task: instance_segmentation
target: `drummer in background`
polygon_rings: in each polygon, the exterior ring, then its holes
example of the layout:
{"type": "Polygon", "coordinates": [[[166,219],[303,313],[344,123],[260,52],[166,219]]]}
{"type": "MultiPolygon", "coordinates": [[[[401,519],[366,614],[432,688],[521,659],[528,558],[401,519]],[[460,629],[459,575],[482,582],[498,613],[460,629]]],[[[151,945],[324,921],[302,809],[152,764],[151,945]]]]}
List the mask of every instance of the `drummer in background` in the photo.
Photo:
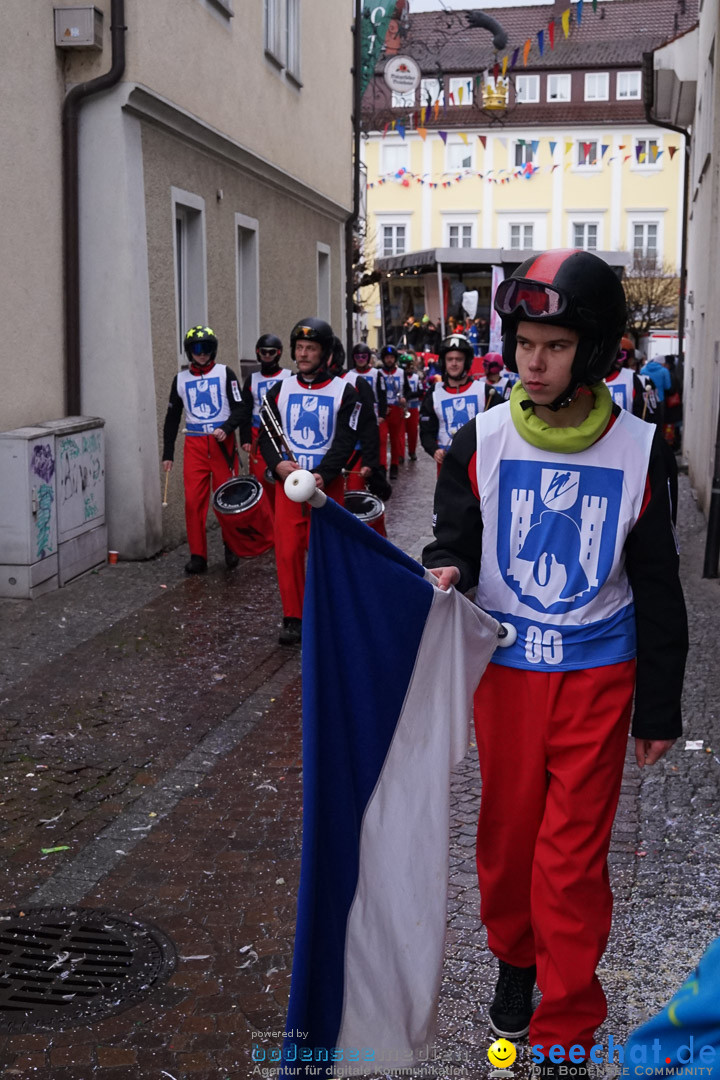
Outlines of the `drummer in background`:
{"type": "Polygon", "coordinates": [[[477,381],[484,389],[484,405],[483,412],[509,399],[516,378],[504,369],[502,354],[490,352],[484,356],[482,362],[484,372],[477,381]]]}
{"type": "Polygon", "coordinates": [[[241,447],[249,456],[250,472],[261,482],[270,507],[274,509],[275,497],[275,484],[269,480],[266,474],[267,465],[258,448],[260,425],[260,410],[266,394],[275,383],[291,375],[291,371],[280,364],[283,348],[281,339],[272,334],[263,334],[258,340],[255,347],[255,353],[261,369],[252,373],[244,382],[242,393],[240,428],[239,432],[241,447]]]}
{"type": "Polygon", "coordinates": [[[657,422],[658,402],[652,381],[648,380],[650,385],[646,385],[640,377],[629,365],[630,360],[634,359],[635,345],[629,337],[623,335],[618,353],[611,370],[604,380],[609,389],[614,403],[630,411],[636,416],[650,422],[657,422]]]}
{"type": "MultiPolygon", "coordinates": [[[[185,495],[185,515],[190,558],[184,569],[189,574],[201,574],[207,571],[206,521],[211,484],[214,490],[237,473],[238,461],[234,432],[239,427],[241,393],[236,375],[229,367],[215,362],[219,341],[209,326],[197,325],[188,330],[184,340],[184,350],[189,360],[189,370],[183,370],[176,375],[172,383],[163,434],[163,469],[168,473],[173,467],[175,441],[184,409],[186,438],[184,445],[183,476],[185,495]]],[[[216,512],[223,536],[226,568],[233,569],[238,565],[239,557],[234,548],[231,523],[216,512]]]]}
{"type": "Polygon", "coordinates": [[[471,379],[470,370],[474,355],[472,346],[464,335],[456,334],[445,339],[440,349],[440,367],[442,379],[425,394],[420,411],[420,440],[424,450],[436,460],[438,473],[453,437],[460,428],[484,410],[484,392],[478,381],[471,379]]]}
{"type": "Polygon", "coordinates": [[[416,358],[414,352],[411,351],[407,354],[409,358],[405,370],[409,391],[406,403],[405,427],[409,460],[414,463],[417,459],[416,455],[418,436],[420,412],[420,402],[423,395],[423,385],[421,377],[416,368],[416,358]]]}
{"type": "Polygon", "coordinates": [[[355,490],[364,491],[367,485],[369,490],[383,498],[388,498],[392,492],[392,487],[386,482],[386,469],[379,464],[379,432],[372,386],[363,378],[350,378],[358,375],[355,370],[345,371],[346,353],[341,341],[336,335],[333,340],[333,348],[328,370],[330,374],[338,378],[345,379],[355,387],[361,406],[357,427],[358,438],[352,455],[346,467],[346,490],[355,490]]]}
{"type": "Polygon", "coordinates": [[[290,460],[263,423],[259,443],[261,452],[279,483],[275,505],[275,546],[278,581],[283,611],[283,626],[278,639],[281,645],[299,644],[302,636],[302,618],[305,577],[305,556],[308,548],[310,520],[306,505],[290,501],[281,486],[289,474],[300,468],[313,472],[319,488],[342,505],[344,484],[342,470],[351,456],[358,437],[358,426],[361,408],[356,391],[349,383],[332,375],[328,369],[332,354],[334,334],[330,324],[316,318],[304,318],[291,331],[290,348],[298,373],[274,385],[266,395],[265,410],[272,410],[295,461],[290,460]]]}
{"type": "MultiPolygon", "coordinates": [[[[381,370],[373,365],[371,351],[367,343],[361,342],[353,346],[351,357],[352,366],[345,376],[348,382],[357,387],[358,382],[367,384],[372,392],[374,413],[378,424],[385,419],[387,411],[387,397],[385,383],[381,370]]],[[[385,474],[387,463],[387,439],[384,446],[380,439],[379,448],[379,466],[385,474]]]]}

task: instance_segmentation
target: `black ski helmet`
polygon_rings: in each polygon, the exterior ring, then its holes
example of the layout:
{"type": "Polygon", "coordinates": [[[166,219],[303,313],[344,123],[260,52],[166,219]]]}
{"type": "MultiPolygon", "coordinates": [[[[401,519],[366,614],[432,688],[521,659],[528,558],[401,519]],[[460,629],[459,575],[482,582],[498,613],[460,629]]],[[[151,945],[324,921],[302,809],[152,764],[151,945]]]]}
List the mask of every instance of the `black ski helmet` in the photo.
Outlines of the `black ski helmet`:
{"type": "Polygon", "coordinates": [[[188,359],[191,364],[197,363],[195,348],[198,344],[203,345],[214,362],[218,348],[218,339],[214,332],[210,327],[199,324],[190,328],[187,332],[184,339],[184,350],[188,359]]]}
{"type": "Polygon", "coordinates": [[[516,331],[518,323],[524,320],[575,329],[580,335],[572,367],[570,384],[550,407],[554,408],[569,400],[580,385],[592,385],[601,381],[611,371],[626,324],[627,314],[625,293],[617,275],[603,259],[588,251],[563,249],[549,251],[527,260],[497,287],[494,304],[503,324],[503,357],[506,368],[516,373],[516,331]]]}
{"type": "Polygon", "coordinates": [[[331,358],[327,366],[330,373],[337,377],[343,377],[345,367],[346,353],[343,343],[337,336],[333,336],[333,342],[331,354],[331,358]]]}
{"type": "Polygon", "coordinates": [[[465,335],[454,333],[445,338],[442,342],[439,352],[439,363],[441,373],[444,379],[446,372],[445,360],[448,353],[454,351],[462,352],[464,356],[464,373],[469,372],[474,359],[474,350],[472,344],[465,335]]]}
{"type": "Polygon", "coordinates": [[[385,357],[391,358],[393,366],[397,366],[399,354],[397,348],[393,345],[388,344],[382,347],[380,351],[380,359],[384,366],[385,357]]]}
{"type": "Polygon", "coordinates": [[[271,334],[263,334],[258,339],[255,346],[255,352],[257,357],[260,362],[267,362],[267,359],[264,360],[260,354],[260,350],[265,349],[272,349],[276,350],[276,354],[275,358],[279,363],[283,350],[283,344],[278,336],[271,334]]]}
{"type": "Polygon", "coordinates": [[[372,353],[369,346],[363,342],[358,342],[353,347],[351,356],[352,358],[353,366],[356,366],[356,357],[359,355],[367,356],[367,366],[370,366],[372,353]]]}
{"type": "Polygon", "coordinates": [[[326,322],[317,318],[309,317],[299,320],[292,330],[290,337],[291,355],[294,362],[295,358],[295,345],[298,340],[314,341],[322,346],[321,366],[326,365],[332,353],[334,334],[331,326],[326,322]]]}

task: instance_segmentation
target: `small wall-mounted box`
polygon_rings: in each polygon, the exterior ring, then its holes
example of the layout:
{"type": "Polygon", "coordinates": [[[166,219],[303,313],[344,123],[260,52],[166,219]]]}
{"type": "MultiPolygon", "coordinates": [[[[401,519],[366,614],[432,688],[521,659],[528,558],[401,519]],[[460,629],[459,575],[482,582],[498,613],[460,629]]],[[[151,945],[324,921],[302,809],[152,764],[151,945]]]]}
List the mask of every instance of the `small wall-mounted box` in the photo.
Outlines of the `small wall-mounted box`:
{"type": "Polygon", "coordinates": [[[102,49],[103,15],[102,11],[92,5],[83,5],[79,6],[59,7],[54,8],[55,37],[55,45],[64,48],[102,49]]]}

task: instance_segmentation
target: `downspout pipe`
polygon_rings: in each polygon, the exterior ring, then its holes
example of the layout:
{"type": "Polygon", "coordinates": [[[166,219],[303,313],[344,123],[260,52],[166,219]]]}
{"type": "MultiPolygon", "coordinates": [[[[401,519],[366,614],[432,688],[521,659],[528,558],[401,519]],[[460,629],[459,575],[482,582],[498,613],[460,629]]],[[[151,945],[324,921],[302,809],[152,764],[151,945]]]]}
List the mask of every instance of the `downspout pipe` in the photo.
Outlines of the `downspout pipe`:
{"type": "Polygon", "coordinates": [[[355,0],[355,8],[353,32],[353,112],[352,117],[353,139],[353,197],[352,212],[345,224],[346,298],[346,350],[348,359],[352,356],[354,311],[354,272],[353,255],[355,226],[359,218],[360,204],[361,97],[362,27],[362,0],[355,0]]]}
{"type": "Polygon", "coordinates": [[[79,192],[79,113],[81,104],[89,97],[113,87],[119,82],[125,72],[125,0],[111,0],[111,66],[109,71],[98,77],[72,87],[65,97],[62,113],[63,182],[63,262],[65,293],[65,411],[68,416],[81,415],[80,316],[79,192]]]}

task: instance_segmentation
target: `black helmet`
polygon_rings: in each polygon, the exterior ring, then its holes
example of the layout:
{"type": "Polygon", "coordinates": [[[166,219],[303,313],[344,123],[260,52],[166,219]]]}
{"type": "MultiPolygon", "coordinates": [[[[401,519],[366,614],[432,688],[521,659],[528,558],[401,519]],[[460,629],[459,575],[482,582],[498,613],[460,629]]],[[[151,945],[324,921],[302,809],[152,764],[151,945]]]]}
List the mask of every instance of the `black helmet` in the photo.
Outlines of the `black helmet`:
{"type": "Polygon", "coordinates": [[[363,342],[359,342],[353,346],[352,353],[352,357],[353,365],[355,365],[357,355],[362,355],[367,356],[369,366],[371,359],[371,351],[369,346],[363,342]]]}
{"type": "Polygon", "coordinates": [[[386,358],[390,358],[393,364],[396,365],[398,361],[398,349],[392,345],[384,345],[380,351],[380,360],[384,363],[386,358]]]}
{"type": "Polygon", "coordinates": [[[207,351],[213,362],[216,356],[218,347],[218,339],[214,332],[210,327],[199,324],[190,328],[187,332],[184,339],[184,350],[190,363],[196,363],[196,348],[199,343],[206,347],[203,351],[207,351]]]}
{"type": "Polygon", "coordinates": [[[516,373],[516,329],[519,322],[524,320],[577,329],[580,336],[572,368],[571,384],[550,408],[570,399],[579,385],[591,385],[601,381],[612,369],[626,323],[627,314],[625,294],[619,278],[606,262],[593,253],[580,250],[552,250],[527,260],[497,287],[494,304],[503,324],[503,360],[508,369],[516,373]]]}
{"type": "Polygon", "coordinates": [[[260,350],[275,350],[276,358],[279,360],[283,350],[282,342],[276,335],[270,334],[263,334],[257,340],[255,348],[256,354],[260,360],[260,350]]]}
{"type": "Polygon", "coordinates": [[[469,372],[474,359],[474,349],[468,338],[461,334],[455,333],[445,338],[440,346],[439,355],[440,368],[443,378],[446,374],[445,361],[447,353],[454,351],[458,351],[463,353],[465,359],[464,366],[464,373],[469,372]]]}
{"type": "Polygon", "coordinates": [[[295,345],[298,340],[314,341],[320,344],[322,348],[321,365],[327,364],[332,352],[334,336],[332,328],[327,322],[317,318],[310,317],[301,320],[292,328],[290,339],[292,360],[295,360],[295,345]]]}
{"type": "Polygon", "coordinates": [[[333,342],[330,362],[327,365],[330,373],[336,376],[342,376],[345,367],[346,355],[345,349],[341,341],[337,336],[333,336],[333,342]]]}

